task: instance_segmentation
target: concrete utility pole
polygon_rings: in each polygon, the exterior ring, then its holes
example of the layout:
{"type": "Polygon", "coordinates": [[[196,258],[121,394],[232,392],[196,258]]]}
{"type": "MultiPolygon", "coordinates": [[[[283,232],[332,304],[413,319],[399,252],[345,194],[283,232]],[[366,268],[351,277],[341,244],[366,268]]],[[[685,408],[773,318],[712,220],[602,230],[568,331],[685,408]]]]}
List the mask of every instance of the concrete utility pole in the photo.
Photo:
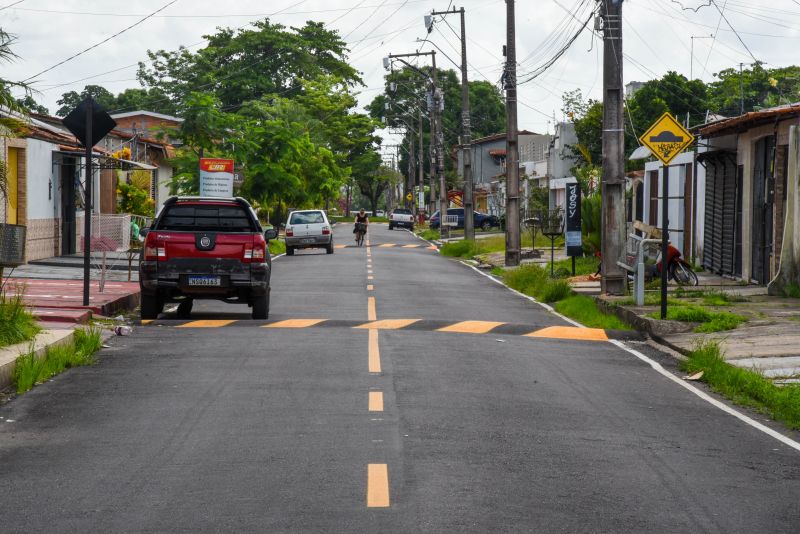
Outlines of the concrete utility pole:
{"type": "Polygon", "coordinates": [[[519,179],[517,109],[516,49],[515,44],[515,7],[514,0],[506,0],[507,8],[507,33],[505,81],[507,120],[506,183],[506,243],[505,262],[506,266],[517,266],[520,262],[519,179]]]}
{"type": "Polygon", "coordinates": [[[419,125],[418,134],[418,146],[417,161],[418,159],[417,183],[422,193],[422,201],[418,203],[418,210],[421,211],[425,209],[424,183],[424,174],[423,129],[423,117],[421,107],[418,112],[419,125]]]}
{"type": "Polygon", "coordinates": [[[448,11],[432,11],[432,16],[460,13],[461,27],[461,74],[462,96],[462,137],[461,141],[463,168],[464,189],[463,194],[464,216],[464,239],[473,240],[475,236],[474,223],[474,203],[473,199],[474,185],[472,166],[470,101],[467,68],[465,17],[465,11],[463,7],[459,9],[454,8],[448,11]]]}
{"type": "Polygon", "coordinates": [[[403,204],[408,208],[413,209],[415,203],[414,192],[416,168],[415,161],[415,150],[414,133],[411,129],[409,136],[409,150],[408,171],[406,183],[407,184],[405,196],[403,204]],[[409,201],[407,197],[410,192],[413,198],[409,201]]]}
{"type": "Polygon", "coordinates": [[[601,225],[602,229],[601,251],[602,255],[602,291],[607,294],[616,295],[624,295],[626,288],[626,272],[616,264],[623,252],[625,243],[625,202],[623,97],[622,58],[622,0],[602,0],[604,55],[603,101],[604,107],[602,146],[603,156],[603,175],[601,187],[602,203],[601,225]]]}

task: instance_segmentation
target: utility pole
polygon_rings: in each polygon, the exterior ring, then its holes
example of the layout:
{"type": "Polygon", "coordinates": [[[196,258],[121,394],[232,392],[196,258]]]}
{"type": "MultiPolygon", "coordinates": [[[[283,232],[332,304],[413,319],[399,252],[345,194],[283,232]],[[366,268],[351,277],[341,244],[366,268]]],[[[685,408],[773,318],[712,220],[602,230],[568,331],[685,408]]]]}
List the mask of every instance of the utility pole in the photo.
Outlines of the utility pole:
{"type": "Polygon", "coordinates": [[[507,120],[506,183],[506,237],[505,266],[517,266],[520,262],[519,182],[517,106],[516,54],[515,37],[515,5],[514,0],[506,0],[507,8],[507,30],[506,61],[504,79],[505,83],[507,120]]]}
{"type": "Polygon", "coordinates": [[[413,130],[410,130],[409,135],[409,150],[408,171],[406,183],[407,185],[404,201],[404,205],[408,208],[413,208],[415,204],[414,193],[416,167],[414,159],[415,157],[415,149],[414,134],[413,130]],[[407,197],[410,192],[413,198],[409,201],[407,197]]]}
{"type": "Polygon", "coordinates": [[[603,38],[604,44],[603,97],[604,109],[602,145],[603,157],[603,174],[601,186],[602,206],[601,222],[602,232],[601,252],[602,256],[602,273],[601,288],[604,293],[612,295],[623,295],[626,289],[626,273],[617,264],[617,260],[621,257],[625,242],[625,213],[624,140],[622,66],[622,0],[602,0],[603,38]]]}
{"type": "Polygon", "coordinates": [[[466,240],[474,240],[475,235],[474,224],[474,203],[473,199],[474,183],[472,166],[470,102],[467,67],[465,16],[464,8],[457,9],[453,7],[450,11],[432,11],[432,16],[460,13],[461,27],[461,74],[462,96],[462,133],[461,146],[462,152],[464,188],[463,193],[464,217],[464,236],[466,240]]]}
{"type": "Polygon", "coordinates": [[[744,107],[743,74],[743,63],[739,63],[740,77],[740,115],[744,115],[744,107]]]}
{"type": "Polygon", "coordinates": [[[422,211],[426,208],[425,204],[424,185],[424,155],[423,148],[423,117],[421,107],[418,111],[419,126],[418,133],[418,156],[417,154],[418,166],[417,176],[418,178],[417,183],[422,193],[421,197],[422,199],[418,204],[418,211],[422,211]]]}

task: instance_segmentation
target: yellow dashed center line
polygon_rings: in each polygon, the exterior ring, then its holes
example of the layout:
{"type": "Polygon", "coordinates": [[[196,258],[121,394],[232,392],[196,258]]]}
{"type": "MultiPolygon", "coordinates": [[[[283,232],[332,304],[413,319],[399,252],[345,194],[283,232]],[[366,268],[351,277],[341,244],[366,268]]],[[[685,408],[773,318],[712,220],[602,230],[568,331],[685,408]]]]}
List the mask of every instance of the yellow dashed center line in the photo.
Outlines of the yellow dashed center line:
{"type": "Polygon", "coordinates": [[[373,284],[368,284],[367,286],[367,290],[369,291],[373,291],[374,289],[374,288],[373,284]]]}
{"type": "Polygon", "coordinates": [[[368,464],[367,499],[367,507],[390,507],[388,468],[387,464],[368,464]]]}
{"type": "Polygon", "coordinates": [[[266,325],[263,326],[266,328],[305,328],[310,327],[325,321],[324,319],[289,319],[266,325]]]}
{"type": "Polygon", "coordinates": [[[377,391],[370,391],[368,399],[368,410],[371,412],[382,412],[384,409],[384,401],[383,392],[377,391]]]}
{"type": "Polygon", "coordinates": [[[376,320],[376,316],[375,297],[368,297],[368,320],[370,321],[374,321],[376,320]]]}
{"type": "Polygon", "coordinates": [[[578,340],[597,341],[607,341],[608,337],[604,329],[555,326],[538,330],[525,335],[525,337],[578,340]]]}
{"type": "Polygon", "coordinates": [[[226,326],[232,323],[236,322],[236,320],[197,320],[177,326],[179,328],[214,328],[226,326]]]}
{"type": "Polygon", "coordinates": [[[373,280],[374,278],[374,276],[367,276],[368,281],[369,280],[373,280]]]}
{"type": "Polygon", "coordinates": [[[378,330],[370,329],[368,333],[368,368],[370,373],[381,373],[381,366],[378,336],[378,330]]]}
{"type": "Polygon", "coordinates": [[[463,321],[439,329],[436,331],[445,332],[468,333],[486,333],[499,326],[505,324],[504,322],[481,321],[463,321]]]}

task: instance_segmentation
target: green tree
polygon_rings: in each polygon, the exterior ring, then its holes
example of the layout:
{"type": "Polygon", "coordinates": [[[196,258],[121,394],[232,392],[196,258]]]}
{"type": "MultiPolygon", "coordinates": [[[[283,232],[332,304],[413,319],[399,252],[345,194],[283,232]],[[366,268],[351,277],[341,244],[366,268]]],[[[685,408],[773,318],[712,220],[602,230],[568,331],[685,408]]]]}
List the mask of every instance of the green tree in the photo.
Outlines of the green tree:
{"type": "Polygon", "coordinates": [[[140,63],[138,77],[143,87],[156,89],[171,99],[178,107],[188,93],[202,90],[214,94],[226,110],[234,110],[248,101],[271,95],[290,97],[302,92],[302,81],[333,74],[351,86],[362,82],[358,72],[346,62],[346,44],[336,31],[326,29],[323,23],[309,21],[302,28],[288,28],[265,19],[254,23],[251,28],[235,30],[229,28],[221,29],[214,35],[205,36],[208,45],[194,53],[183,47],[176,51],[148,51],[149,64],[140,63]]]}
{"type": "Polygon", "coordinates": [[[665,112],[669,112],[683,121],[689,115],[689,125],[699,124],[705,122],[705,114],[708,107],[708,93],[706,84],[700,80],[689,80],[684,76],[674,71],[670,71],[660,79],[648,81],[628,100],[629,120],[633,121],[635,131],[640,134],[648,128],[665,112]]]}
{"type": "MultiPolygon", "coordinates": [[[[12,89],[22,89],[29,95],[31,90],[26,84],[9,80],[0,76],[0,106],[14,112],[24,113],[24,109],[13,96],[12,89]]],[[[13,137],[25,131],[25,124],[23,120],[10,116],[0,115],[0,137],[13,137]]],[[[16,38],[0,29],[0,62],[13,60],[18,57],[10,48],[16,38]]],[[[0,159],[0,193],[4,199],[7,195],[8,169],[4,159],[0,159]]],[[[2,278],[2,271],[0,267],[0,278],[2,278]]]]}
{"type": "Polygon", "coordinates": [[[32,95],[27,94],[22,98],[17,98],[16,101],[19,106],[23,109],[29,112],[47,115],[49,115],[49,110],[44,106],[40,104],[34,99],[32,95]]]}
{"type": "Polygon", "coordinates": [[[56,112],[56,116],[63,117],[68,115],[81,101],[90,96],[106,110],[114,110],[116,106],[116,100],[113,94],[102,86],[94,85],[87,85],[81,92],[71,91],[64,93],[57,103],[60,107],[56,112]]]}

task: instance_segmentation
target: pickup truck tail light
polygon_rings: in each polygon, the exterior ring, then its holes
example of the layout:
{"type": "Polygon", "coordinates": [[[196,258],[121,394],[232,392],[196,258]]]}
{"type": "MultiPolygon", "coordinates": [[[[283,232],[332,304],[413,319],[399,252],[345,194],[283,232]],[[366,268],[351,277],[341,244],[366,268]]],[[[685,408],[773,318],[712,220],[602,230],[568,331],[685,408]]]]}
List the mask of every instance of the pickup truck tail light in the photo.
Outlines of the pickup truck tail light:
{"type": "Polygon", "coordinates": [[[266,243],[263,236],[258,235],[255,239],[255,243],[251,246],[247,246],[244,251],[244,260],[261,263],[265,260],[266,254],[266,243]]]}
{"type": "Polygon", "coordinates": [[[329,235],[330,233],[330,228],[327,226],[323,226],[322,229],[322,235],[329,235]]]}
{"type": "Polygon", "coordinates": [[[166,249],[163,243],[159,243],[156,238],[156,234],[153,232],[149,232],[146,238],[144,248],[144,259],[147,261],[157,261],[166,259],[166,249]]]}

